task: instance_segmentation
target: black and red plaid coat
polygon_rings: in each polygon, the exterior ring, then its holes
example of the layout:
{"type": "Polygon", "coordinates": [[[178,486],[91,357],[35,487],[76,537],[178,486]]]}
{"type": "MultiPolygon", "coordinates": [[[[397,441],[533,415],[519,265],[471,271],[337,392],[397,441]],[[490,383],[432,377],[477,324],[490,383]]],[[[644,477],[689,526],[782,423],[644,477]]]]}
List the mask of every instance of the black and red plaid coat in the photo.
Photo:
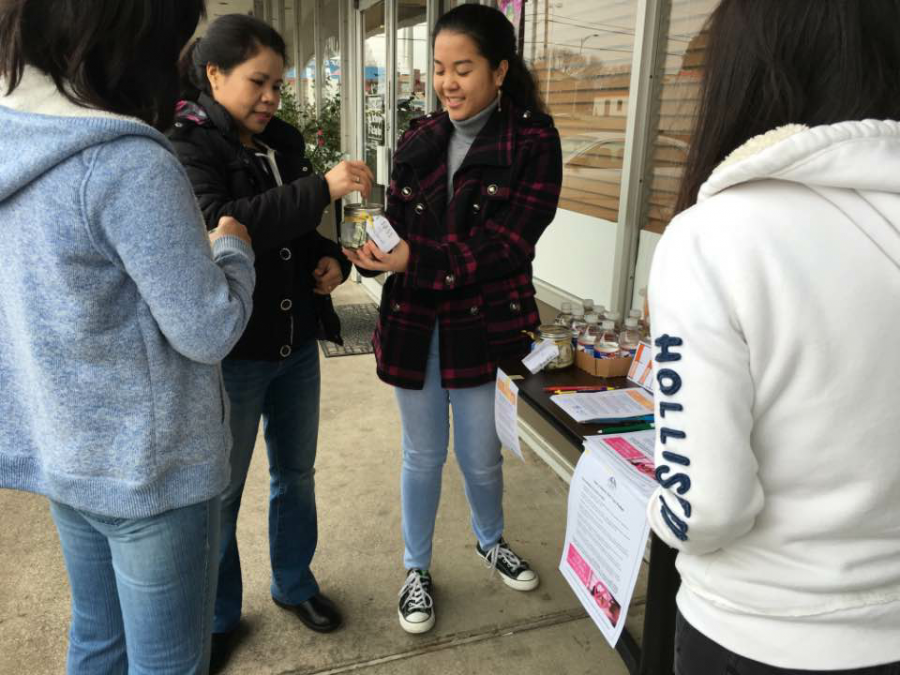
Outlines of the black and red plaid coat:
{"type": "Polygon", "coordinates": [[[374,343],[379,377],[387,383],[410,390],[423,388],[431,335],[437,322],[440,333],[440,358],[442,386],[449,389],[478,386],[494,380],[498,362],[525,356],[531,340],[523,331],[535,329],[539,322],[531,265],[538,239],[555,216],[562,180],[562,162],[559,136],[551,116],[517,107],[505,96],[500,110],[494,112],[474,142],[454,178],[454,196],[448,202],[446,157],[452,125],[446,113],[433,114],[415,121],[398,143],[390,185],[386,217],[411,248],[408,271],[390,276],[384,286],[374,343]]]}

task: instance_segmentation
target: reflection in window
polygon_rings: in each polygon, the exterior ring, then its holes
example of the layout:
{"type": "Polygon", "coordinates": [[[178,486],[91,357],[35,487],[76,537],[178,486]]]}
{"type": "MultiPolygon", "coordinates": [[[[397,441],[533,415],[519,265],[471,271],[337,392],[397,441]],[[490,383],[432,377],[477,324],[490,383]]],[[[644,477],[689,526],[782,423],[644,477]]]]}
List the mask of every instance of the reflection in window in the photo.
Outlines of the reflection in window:
{"type": "Polygon", "coordinates": [[[427,0],[400,0],[398,4],[397,57],[397,139],[408,129],[410,120],[425,113],[429,64],[427,60],[427,46],[429,38],[427,23],[427,0]]]}
{"type": "Polygon", "coordinates": [[[718,3],[718,0],[672,0],[666,4],[660,50],[662,62],[657,101],[659,116],[649,163],[648,191],[643,220],[643,229],[661,234],[672,217],[688,151],[688,145],[699,102],[701,73],[705,51],[705,34],[701,32],[704,24],[718,3]]]}
{"type": "Polygon", "coordinates": [[[551,112],[561,136],[563,148],[564,177],[559,207],[615,222],[618,217],[622,167],[636,17],[637,0],[534,0],[525,5],[524,58],[537,77],[541,93],[551,112]]]}
{"type": "Polygon", "coordinates": [[[298,41],[296,65],[296,78],[298,90],[298,95],[301,106],[310,105],[315,107],[316,99],[316,89],[315,85],[316,65],[315,34],[314,30],[315,22],[315,0],[293,0],[297,7],[295,11],[300,12],[297,20],[298,30],[298,41]]]}

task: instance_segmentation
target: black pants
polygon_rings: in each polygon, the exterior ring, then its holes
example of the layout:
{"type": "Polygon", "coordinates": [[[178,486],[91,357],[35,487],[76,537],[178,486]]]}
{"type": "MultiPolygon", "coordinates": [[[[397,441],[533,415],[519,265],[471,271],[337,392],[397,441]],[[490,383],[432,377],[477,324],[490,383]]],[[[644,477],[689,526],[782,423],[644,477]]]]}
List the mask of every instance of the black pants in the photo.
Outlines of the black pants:
{"type": "Polygon", "coordinates": [[[678,611],[676,619],[675,675],[900,675],[900,663],[857,669],[820,671],[785,669],[767,665],[735,654],[711,640],[691,626],[678,611]]]}

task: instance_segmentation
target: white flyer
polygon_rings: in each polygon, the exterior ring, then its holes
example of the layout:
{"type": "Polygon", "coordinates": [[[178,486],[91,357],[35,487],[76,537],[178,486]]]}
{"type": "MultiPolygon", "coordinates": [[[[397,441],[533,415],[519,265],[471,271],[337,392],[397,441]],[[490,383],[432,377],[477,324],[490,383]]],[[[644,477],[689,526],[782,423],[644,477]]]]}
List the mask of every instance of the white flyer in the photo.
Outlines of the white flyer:
{"type": "Polygon", "coordinates": [[[566,536],[559,569],[582,604],[611,646],[615,646],[622,632],[641,566],[649,532],[649,524],[646,517],[647,496],[640,490],[635,489],[631,474],[638,472],[632,467],[624,467],[610,453],[587,445],[573,475],[569,492],[566,536]]]}
{"type": "Polygon", "coordinates": [[[389,252],[395,248],[400,242],[400,237],[384,216],[375,216],[371,222],[367,223],[366,229],[369,236],[383,252],[389,252]]]}
{"type": "Polygon", "coordinates": [[[518,415],[517,411],[518,393],[518,387],[506,373],[498,368],[495,395],[495,424],[497,433],[502,444],[524,461],[524,457],[520,445],[518,431],[518,415]]]}
{"type": "Polygon", "coordinates": [[[641,388],[630,388],[609,391],[585,393],[553,395],[550,400],[572,417],[576,421],[580,423],[599,423],[605,420],[639,417],[654,414],[654,404],[652,394],[641,388]]]}

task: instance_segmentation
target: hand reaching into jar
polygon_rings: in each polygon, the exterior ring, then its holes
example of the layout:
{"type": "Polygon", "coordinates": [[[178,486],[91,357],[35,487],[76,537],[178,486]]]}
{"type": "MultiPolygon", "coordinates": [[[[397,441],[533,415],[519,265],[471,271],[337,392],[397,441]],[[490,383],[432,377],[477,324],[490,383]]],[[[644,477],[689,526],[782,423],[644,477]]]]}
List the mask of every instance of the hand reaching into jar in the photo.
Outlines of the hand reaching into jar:
{"type": "Polygon", "coordinates": [[[327,173],[325,175],[325,180],[327,181],[332,201],[340,199],[351,192],[358,191],[362,194],[364,200],[368,200],[374,183],[374,177],[371,171],[365,163],[361,161],[346,160],[341,162],[327,173]]]}

